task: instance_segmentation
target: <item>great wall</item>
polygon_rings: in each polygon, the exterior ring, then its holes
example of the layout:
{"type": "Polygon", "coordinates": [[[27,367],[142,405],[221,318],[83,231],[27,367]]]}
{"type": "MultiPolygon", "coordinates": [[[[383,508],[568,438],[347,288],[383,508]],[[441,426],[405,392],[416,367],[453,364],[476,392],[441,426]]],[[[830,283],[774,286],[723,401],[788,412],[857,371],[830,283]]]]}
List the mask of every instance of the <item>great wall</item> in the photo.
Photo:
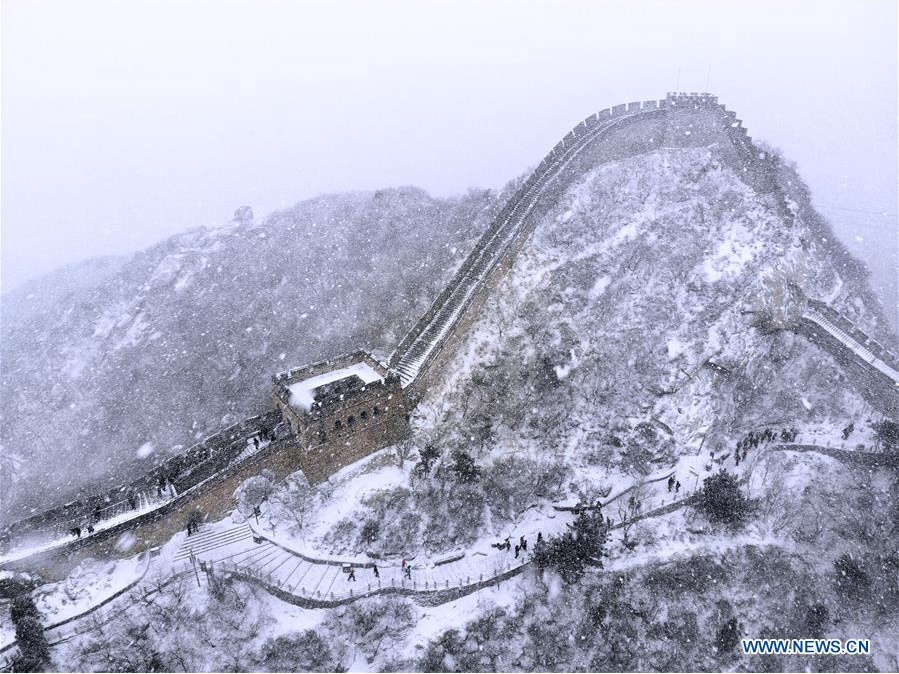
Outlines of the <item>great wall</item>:
{"type": "MultiPolygon", "coordinates": [[[[233,493],[242,482],[268,468],[280,479],[301,469],[313,485],[341,468],[403,438],[409,432],[408,415],[462,340],[488,295],[507,270],[533,230],[567,186],[595,165],[662,149],[717,145],[718,152],[737,169],[744,182],[761,194],[770,194],[785,218],[793,218],[774,176],[777,159],[757,149],[736,116],[709,94],[670,94],[666,99],[630,103],[603,110],[581,122],[553,148],[507,202],[447,286],[383,365],[363,350],[273,376],[273,410],[229,427],[161,463],[144,476],[95,496],[56,507],[4,527],[0,534],[0,570],[33,570],[48,579],[62,578],[83,559],[122,556],[121,537],[129,534],[128,555],[155,548],[182,530],[194,511],[211,521],[234,510],[233,493]]],[[[799,321],[787,327],[829,351],[864,390],[872,406],[888,416],[899,417],[899,360],[827,305],[809,299],[799,321]]]]}

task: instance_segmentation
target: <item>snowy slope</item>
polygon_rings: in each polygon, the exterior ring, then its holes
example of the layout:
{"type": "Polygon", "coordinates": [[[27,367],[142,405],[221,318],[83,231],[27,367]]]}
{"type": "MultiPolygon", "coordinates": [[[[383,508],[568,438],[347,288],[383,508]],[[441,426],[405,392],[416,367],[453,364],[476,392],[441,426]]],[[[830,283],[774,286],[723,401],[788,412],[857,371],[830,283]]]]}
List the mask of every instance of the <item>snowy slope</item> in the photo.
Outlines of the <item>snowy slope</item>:
{"type": "MultiPolygon", "coordinates": [[[[0,438],[4,455],[18,459],[0,464],[5,485],[18,478],[19,493],[27,490],[57,503],[82,484],[111,470],[122,473],[142,445],[165,451],[174,446],[187,445],[230,422],[268,409],[271,373],[361,347],[386,354],[431,301],[491,217],[498,195],[473,191],[461,198],[438,200],[413,187],[367,193],[324,196],[270,216],[262,222],[232,223],[216,229],[197,229],[169,239],[131,258],[79,265],[2,296],[2,362],[0,368],[0,438]]],[[[11,494],[1,503],[10,518],[22,513],[11,494]]]]}
{"type": "MultiPolygon", "coordinates": [[[[800,181],[786,170],[793,218],[768,196],[754,193],[710,149],[662,151],[597,167],[570,186],[536,230],[415,412],[410,443],[346,468],[316,490],[283,487],[266,504],[263,524],[310,554],[364,559],[369,552],[387,567],[401,557],[420,563],[483,548],[524,526],[549,529],[539,518],[562,517],[551,505],[600,498],[617,522],[629,493],[650,505],[672,501],[662,481],[635,486],[643,477],[674,473],[690,494],[704,477],[725,466],[742,477],[758,506],[744,532],[713,528],[689,507],[637,523],[626,547],[619,528],[609,543],[606,567],[572,586],[531,569],[512,581],[441,606],[421,606],[403,598],[371,598],[332,610],[302,610],[238,582],[200,588],[178,585],[151,605],[67,645],[63,656],[77,668],[162,666],[197,669],[443,671],[718,670],[739,666],[732,653],[718,651],[718,632],[735,618],[742,636],[803,636],[816,615],[834,638],[870,636],[876,645],[874,658],[816,660],[823,669],[888,668],[896,656],[897,592],[888,582],[896,563],[889,536],[899,484],[887,474],[852,468],[824,455],[760,448],[734,467],[732,447],[752,429],[796,427],[803,442],[840,446],[842,427],[856,423],[846,448],[871,449],[873,414],[830,356],[797,334],[756,327],[754,310],[780,301],[777,289],[786,277],[810,296],[824,298],[885,342],[890,339],[859,264],[847,257],[822,220],[806,210],[800,181]],[[873,586],[871,602],[851,603],[834,591],[833,560],[847,551],[864,561],[873,586]],[[464,480],[452,464],[459,449],[472,454],[481,474],[464,480]],[[435,466],[426,475],[415,463],[427,445],[439,450],[435,466]],[[161,620],[170,628],[158,634],[138,627],[161,620]],[[247,620],[224,620],[235,611],[247,620]]],[[[774,667],[804,671],[811,663],[787,659],[774,667]]],[[[771,665],[752,661],[751,670],[771,665]]]]}
{"type": "Polygon", "coordinates": [[[725,446],[739,433],[760,425],[849,416],[864,406],[856,392],[840,384],[842,374],[826,354],[790,332],[765,332],[755,329],[752,312],[777,278],[788,277],[812,297],[836,299],[870,330],[885,334],[884,321],[856,266],[847,266],[819,220],[786,219],[769,197],[756,194],[708,149],[659,152],[598,167],[571,188],[537,230],[456,358],[446,367],[443,382],[426,397],[422,417],[429,417],[428,406],[443,419],[435,433],[454,444],[476,434],[477,419],[485,416],[508,449],[550,441],[554,447],[577,447],[579,456],[599,451],[604,461],[625,462],[630,451],[607,444],[612,435],[631,435],[640,424],[648,424],[661,452],[664,445],[679,452],[698,448],[704,441],[725,446]],[[464,408],[456,403],[462,397],[470,401],[464,408]]]}

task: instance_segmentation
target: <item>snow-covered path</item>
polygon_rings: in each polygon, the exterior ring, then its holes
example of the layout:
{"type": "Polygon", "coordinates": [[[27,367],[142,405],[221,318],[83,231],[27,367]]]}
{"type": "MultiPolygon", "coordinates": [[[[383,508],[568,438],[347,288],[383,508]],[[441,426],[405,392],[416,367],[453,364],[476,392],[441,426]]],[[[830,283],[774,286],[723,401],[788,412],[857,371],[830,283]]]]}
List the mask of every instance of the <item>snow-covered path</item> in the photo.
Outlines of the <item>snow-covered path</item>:
{"type": "MultiPolygon", "coordinates": [[[[425,595],[455,590],[459,593],[469,592],[518,572],[531,561],[538,535],[549,538],[564,532],[575,515],[560,506],[540,510],[514,530],[508,532],[510,550],[498,549],[494,544],[505,542],[483,538],[464,551],[451,552],[432,559],[415,558],[407,561],[412,570],[407,574],[402,560],[377,560],[366,557],[344,558],[327,557],[300,548],[296,542],[264,531],[250,520],[236,525],[228,519],[206,526],[201,532],[184,540],[168,561],[179,572],[214,573],[235,573],[289,596],[308,606],[328,606],[379,593],[398,592],[413,595],[425,595]],[[527,541],[527,550],[514,551],[522,537],[527,541]],[[348,571],[352,565],[356,580],[350,580],[348,571]]],[[[640,496],[642,501],[628,516],[628,523],[668,513],[681,507],[689,501],[689,496],[666,491],[665,481],[673,473],[666,471],[641,483],[650,490],[640,496]]],[[[617,504],[632,489],[626,489],[606,500],[605,505],[617,504]]],[[[613,517],[613,530],[623,528],[625,523],[613,517]]]]}

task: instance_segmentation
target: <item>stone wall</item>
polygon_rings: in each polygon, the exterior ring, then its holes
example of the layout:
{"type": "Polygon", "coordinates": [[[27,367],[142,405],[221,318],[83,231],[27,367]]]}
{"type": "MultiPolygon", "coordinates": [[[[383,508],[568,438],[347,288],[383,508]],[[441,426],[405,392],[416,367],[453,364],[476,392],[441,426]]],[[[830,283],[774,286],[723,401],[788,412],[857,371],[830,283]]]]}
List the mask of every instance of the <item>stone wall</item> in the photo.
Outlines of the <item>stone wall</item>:
{"type": "Polygon", "coordinates": [[[367,353],[362,350],[309,366],[292,370],[274,377],[273,402],[295,434],[300,451],[299,461],[305,476],[313,484],[321,482],[340,469],[402,439],[408,433],[408,416],[406,399],[398,376],[384,367],[367,353]],[[290,384],[334,370],[352,365],[359,362],[365,362],[381,375],[382,379],[359,387],[345,390],[317,400],[309,410],[299,410],[291,405],[288,388],[290,384]]]}
{"type": "Polygon", "coordinates": [[[274,442],[246,460],[226,468],[211,478],[197,485],[156,509],[80,540],[74,540],[59,548],[1,564],[0,569],[38,572],[47,580],[63,578],[82,561],[89,558],[123,557],[166,543],[173,535],[185,530],[188,518],[194,510],[199,510],[207,520],[215,520],[224,516],[234,508],[233,494],[243,481],[258,474],[264,469],[271,469],[280,479],[300,469],[300,452],[296,443],[289,438],[274,442]]]}
{"type": "Polygon", "coordinates": [[[498,281],[511,266],[533,229],[555,204],[560,194],[584,173],[597,165],[643,154],[663,148],[698,147],[713,145],[724,160],[735,169],[742,180],[759,193],[772,195],[772,205],[784,216],[789,215],[776,181],[776,158],[767,156],[756,148],[735,116],[709,94],[670,95],[665,100],[634,102],[601,111],[579,123],[547,155],[500,212],[448,286],[411,331],[407,334],[390,359],[391,367],[399,363],[404,352],[437,314],[457,283],[464,283],[479,250],[505,221],[517,203],[528,198],[528,190],[565,156],[567,163],[540,194],[531,197],[530,210],[515,239],[483,281],[456,323],[446,334],[405,390],[410,406],[417,402],[437,373],[443,368],[458,344],[466,339],[469,328],[498,281]]]}
{"type": "Polygon", "coordinates": [[[872,367],[836,338],[809,319],[803,318],[796,329],[797,333],[801,334],[834,357],[856,389],[871,407],[889,418],[899,419],[899,389],[891,379],[872,367]]]}
{"type": "Polygon", "coordinates": [[[338,470],[359,460],[378,450],[402,440],[409,432],[406,398],[398,378],[394,375],[382,383],[367,385],[364,390],[347,394],[343,399],[322,407],[298,439],[301,449],[300,464],[307,479],[313,484],[321,482],[338,470]]]}
{"type": "Polygon", "coordinates": [[[12,540],[40,533],[53,534],[64,534],[74,527],[84,527],[89,523],[112,518],[133,509],[128,497],[140,494],[155,494],[160,477],[164,477],[181,494],[229,465],[245,447],[247,439],[272,431],[279,420],[279,415],[271,412],[241,421],[210,436],[181,453],[160,461],[146,473],[128,483],[117,486],[104,492],[52,508],[4,527],[0,532],[0,541],[4,547],[12,540]]]}

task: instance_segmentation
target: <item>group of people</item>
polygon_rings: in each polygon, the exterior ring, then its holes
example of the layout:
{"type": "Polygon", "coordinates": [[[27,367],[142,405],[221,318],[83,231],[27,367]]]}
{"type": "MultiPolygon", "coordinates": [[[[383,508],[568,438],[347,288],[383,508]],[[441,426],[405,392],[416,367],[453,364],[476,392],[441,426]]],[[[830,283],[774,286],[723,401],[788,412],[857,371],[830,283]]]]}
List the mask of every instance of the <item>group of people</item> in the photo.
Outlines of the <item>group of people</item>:
{"type": "Polygon", "coordinates": [[[79,525],[73,527],[69,530],[69,534],[78,539],[81,539],[83,535],[89,535],[94,533],[95,529],[94,525],[100,521],[103,517],[102,509],[100,505],[96,504],[92,511],[90,521],[84,526],[79,525]]]}
{"type": "Polygon", "coordinates": [[[83,530],[81,526],[76,526],[70,529],[69,532],[70,534],[78,539],[82,539],[82,534],[89,535],[94,533],[95,529],[92,524],[88,524],[83,530]]]}
{"type": "MultiPolygon", "coordinates": [[[[350,564],[347,569],[348,579],[347,577],[348,582],[356,582],[355,565],[350,564]]],[[[407,578],[411,579],[411,573],[412,567],[403,558],[402,562],[402,566],[404,574],[407,578]]],[[[372,564],[371,569],[373,574],[376,579],[380,579],[380,572],[377,564],[372,564]]]]}
{"type": "Polygon", "coordinates": [[[746,459],[750,448],[756,448],[763,444],[778,441],[788,443],[794,442],[798,436],[799,430],[795,428],[783,428],[779,433],[775,430],[769,428],[762,431],[751,431],[741,440],[737,443],[735,453],[735,462],[738,466],[740,461],[746,459]]]}
{"type": "Polygon", "coordinates": [[[668,492],[674,491],[677,495],[681,487],[681,484],[674,475],[671,475],[668,480],[667,484],[668,492]]]}
{"type": "Polygon", "coordinates": [[[157,496],[160,497],[168,493],[171,484],[169,479],[165,476],[159,476],[156,486],[157,496]]]}
{"type": "MultiPolygon", "coordinates": [[[[519,539],[518,543],[514,545],[514,551],[516,560],[520,554],[527,551],[528,542],[525,536],[522,535],[519,539]]],[[[499,550],[508,551],[512,550],[513,546],[511,542],[511,537],[506,537],[505,540],[491,544],[490,546],[499,550]]],[[[542,542],[542,532],[538,532],[537,542],[538,544],[542,542]]]]}

